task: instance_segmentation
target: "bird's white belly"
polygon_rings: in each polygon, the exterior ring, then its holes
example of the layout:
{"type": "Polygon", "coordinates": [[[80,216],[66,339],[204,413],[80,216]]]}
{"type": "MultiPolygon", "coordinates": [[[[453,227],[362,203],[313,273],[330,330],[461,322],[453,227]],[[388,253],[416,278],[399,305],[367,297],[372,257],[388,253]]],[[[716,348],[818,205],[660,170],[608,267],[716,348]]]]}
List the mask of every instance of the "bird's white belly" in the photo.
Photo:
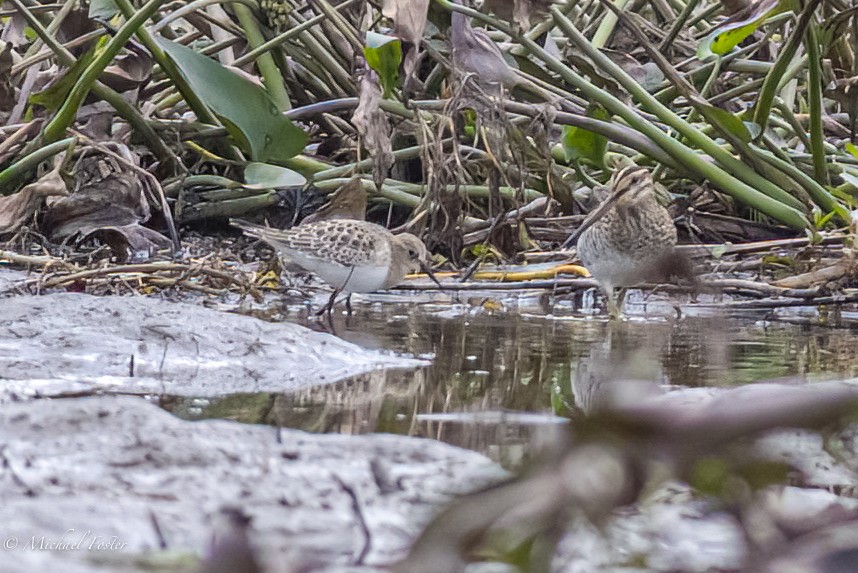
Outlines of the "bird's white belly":
{"type": "Polygon", "coordinates": [[[295,259],[307,270],[317,275],[333,287],[346,293],[357,292],[371,292],[383,289],[388,278],[388,266],[358,266],[350,267],[334,262],[315,260],[300,260],[295,259]]]}
{"type": "Polygon", "coordinates": [[[652,260],[641,260],[623,254],[613,253],[613,254],[599,258],[586,265],[591,274],[598,280],[614,287],[628,287],[636,285],[643,280],[653,264],[652,260]]]}

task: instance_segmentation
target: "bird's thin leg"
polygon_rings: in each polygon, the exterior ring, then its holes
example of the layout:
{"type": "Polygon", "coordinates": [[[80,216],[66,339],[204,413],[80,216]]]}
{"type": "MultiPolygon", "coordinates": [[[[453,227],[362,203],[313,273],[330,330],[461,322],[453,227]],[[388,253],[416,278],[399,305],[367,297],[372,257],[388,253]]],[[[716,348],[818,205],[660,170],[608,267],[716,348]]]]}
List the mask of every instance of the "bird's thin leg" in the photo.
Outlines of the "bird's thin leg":
{"type": "Polygon", "coordinates": [[[619,289],[619,293],[616,293],[612,287],[609,291],[608,304],[608,309],[609,317],[613,319],[619,319],[622,315],[625,297],[627,292],[626,288],[619,289]]]}
{"type": "Polygon", "coordinates": [[[326,314],[330,317],[333,308],[335,303],[336,298],[341,290],[335,289],[327,303],[316,313],[316,316],[320,316],[326,314]]]}
{"type": "Polygon", "coordinates": [[[606,295],[606,305],[609,319],[614,319],[620,316],[621,307],[618,307],[615,289],[612,284],[603,281],[601,285],[606,295]]]}

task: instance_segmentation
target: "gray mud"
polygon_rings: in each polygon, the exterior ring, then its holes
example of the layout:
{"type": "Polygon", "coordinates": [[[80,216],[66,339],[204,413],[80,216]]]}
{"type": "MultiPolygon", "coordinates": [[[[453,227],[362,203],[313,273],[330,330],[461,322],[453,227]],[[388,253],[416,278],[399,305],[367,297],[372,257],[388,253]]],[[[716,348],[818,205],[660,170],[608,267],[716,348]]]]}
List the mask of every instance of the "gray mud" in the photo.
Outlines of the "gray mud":
{"type": "Polygon", "coordinates": [[[402,437],[321,435],[224,421],[186,422],[136,397],[89,397],[5,404],[0,407],[0,439],[3,467],[0,473],[0,519],[4,547],[0,569],[4,572],[62,571],[66,573],[140,571],[154,551],[192,558],[205,552],[211,536],[213,516],[224,506],[237,506],[252,519],[249,534],[268,571],[289,571],[288,565],[315,564],[319,571],[380,570],[380,566],[399,559],[430,516],[455,496],[503,478],[506,474],[482,455],[433,441],[402,437]],[[39,547],[49,543],[65,544],[51,551],[39,547]]]}
{"type": "Polygon", "coordinates": [[[0,401],[30,396],[53,396],[98,392],[192,396],[209,396],[248,392],[292,392],[331,383],[386,368],[416,368],[428,362],[365,349],[325,333],[318,333],[292,323],[271,324],[254,318],[212,310],[200,306],[145,297],[97,297],[81,294],[53,294],[39,297],[23,296],[0,300],[0,401]]]}

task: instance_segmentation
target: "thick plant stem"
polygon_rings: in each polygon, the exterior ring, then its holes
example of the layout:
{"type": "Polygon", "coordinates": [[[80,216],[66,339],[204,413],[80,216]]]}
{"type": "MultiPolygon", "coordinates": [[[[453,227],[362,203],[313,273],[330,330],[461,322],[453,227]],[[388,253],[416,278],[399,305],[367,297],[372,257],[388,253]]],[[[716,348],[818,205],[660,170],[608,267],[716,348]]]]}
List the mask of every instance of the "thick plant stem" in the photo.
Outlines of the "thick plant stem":
{"type": "Polygon", "coordinates": [[[787,40],[778,57],[765,79],[763,86],[760,91],[754,113],[754,122],[758,124],[765,130],[774,100],[783,77],[791,62],[793,57],[805,34],[806,29],[810,25],[811,19],[816,8],[822,0],[809,0],[797,23],[796,28],[787,40]]]}
{"type": "Polygon", "coordinates": [[[822,81],[822,62],[818,34],[815,25],[809,25],[805,35],[805,44],[808,55],[808,73],[807,88],[809,103],[809,116],[810,146],[813,162],[815,179],[819,183],[826,186],[829,182],[824,145],[824,137],[822,121],[823,106],[822,81]]]}
{"type": "Polygon", "coordinates": [[[78,139],[73,137],[57,141],[51,144],[42,146],[4,170],[0,172],[0,195],[7,195],[11,194],[16,190],[15,183],[23,179],[25,175],[35,168],[43,161],[55,155],[72,147],[78,139]]]}
{"type": "Polygon", "coordinates": [[[134,33],[153,14],[157,11],[166,0],[151,0],[120,28],[115,37],[110,40],[105,48],[87,68],[75,84],[62,106],[46,126],[43,132],[43,140],[48,143],[52,143],[62,138],[68,128],[74,120],[78,110],[85,98],[104,70],[134,33]]]}
{"type": "MultiPolygon", "coordinates": [[[[292,104],[281,73],[270,53],[264,53],[257,58],[256,64],[263,79],[266,88],[272,100],[281,112],[291,109],[292,104]]],[[[244,30],[249,44],[253,49],[261,46],[265,41],[264,37],[259,28],[257,22],[250,9],[242,4],[235,4],[233,8],[241,26],[244,30]]]]}
{"type": "MultiPolygon", "coordinates": [[[[648,137],[698,176],[710,180],[719,187],[750,206],[781,222],[799,230],[807,229],[811,225],[801,210],[802,204],[791,196],[769,184],[767,190],[789,199],[776,200],[707,161],[692,150],[673,139],[653,124],[647,121],[617,98],[593,85],[567,66],[544,51],[541,47],[525,38],[517,37],[509,27],[472,9],[465,8],[448,0],[434,0],[450,11],[458,11],[487,22],[515,37],[533,54],[569,83],[581,91],[584,98],[601,103],[609,112],[622,118],[633,128],[648,137]]],[[[620,70],[620,74],[626,79],[624,86],[640,99],[644,99],[653,107],[670,120],[670,124],[722,164],[726,164],[731,171],[752,179],[766,181],[694,128],[679,119],[664,106],[657,102],[634,81],[620,70]]],[[[552,8],[552,13],[557,23],[578,46],[577,40],[582,40],[597,65],[606,69],[618,68],[597,50],[593,50],[589,43],[557,8],[552,8]]]]}
{"type": "MultiPolygon", "coordinates": [[[[689,142],[706,153],[726,169],[720,169],[711,165],[703,166],[706,172],[695,169],[701,175],[711,180],[724,190],[750,205],[752,201],[759,202],[761,206],[751,205],[773,217],[763,206],[766,202],[754,196],[761,194],[801,213],[805,207],[802,203],[757,173],[720,146],[696,127],[679,117],[645,90],[621,68],[601,52],[592,48],[584,37],[569,20],[553,10],[559,27],[598,67],[606,71],[613,77],[639,102],[685,138],[689,142]]],[[[702,160],[683,144],[677,149],[672,138],[642,119],[638,114],[621,104],[621,113],[608,109],[623,118],[639,131],[655,134],[651,138],[679,160],[699,165],[702,160]],[[663,145],[670,139],[671,150],[663,145]]],[[[593,97],[609,100],[616,109],[619,100],[610,94],[598,89],[573,71],[577,81],[596,91],[593,97]]],[[[545,61],[549,66],[564,65],[547,55],[553,62],[545,61]]]]}
{"type": "MultiPolygon", "coordinates": [[[[126,120],[132,127],[144,140],[155,155],[170,170],[179,163],[172,151],[158,135],[137,110],[118,93],[100,82],[96,82],[92,87],[92,92],[99,98],[110,104],[122,118],[126,120]]],[[[20,0],[10,0],[56,57],[65,67],[72,67],[76,61],[73,55],[50,34],[20,0]]]]}
{"type": "MultiPolygon", "coordinates": [[[[613,13],[609,12],[603,18],[592,39],[591,44],[594,48],[599,49],[604,47],[614,30],[618,21],[618,17],[613,13]]],[[[630,0],[614,0],[613,4],[620,12],[625,8],[630,0]]]]}

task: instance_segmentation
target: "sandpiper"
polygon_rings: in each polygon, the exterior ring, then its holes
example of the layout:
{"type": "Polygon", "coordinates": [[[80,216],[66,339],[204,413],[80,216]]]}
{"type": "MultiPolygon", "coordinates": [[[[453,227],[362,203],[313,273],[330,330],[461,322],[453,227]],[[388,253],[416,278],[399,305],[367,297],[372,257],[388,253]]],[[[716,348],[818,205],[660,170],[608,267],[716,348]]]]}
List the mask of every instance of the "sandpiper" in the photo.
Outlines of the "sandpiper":
{"type": "Polygon", "coordinates": [[[614,318],[620,315],[626,288],[657,277],[664,269],[672,254],[677,241],[677,230],[667,210],[656,199],[654,183],[649,172],[643,167],[630,165],[615,172],[608,185],[610,196],[588,216],[578,229],[564,242],[564,248],[578,239],[577,252],[587,268],[598,281],[607,294],[609,314],[614,318]],[[619,297],[615,297],[614,288],[622,288],[619,297]]]}
{"type": "Polygon", "coordinates": [[[238,220],[231,220],[232,224],[240,228],[248,235],[259,239],[269,244],[283,257],[316,274],[335,289],[328,302],[319,312],[330,314],[338,294],[342,292],[347,293],[346,307],[351,314],[350,295],[355,292],[370,292],[390,288],[401,283],[406,274],[422,269],[435,281],[429,265],[429,254],[423,242],[416,236],[406,233],[395,235],[382,226],[365,221],[351,220],[339,220],[321,221],[285,230],[270,228],[238,220]]]}

